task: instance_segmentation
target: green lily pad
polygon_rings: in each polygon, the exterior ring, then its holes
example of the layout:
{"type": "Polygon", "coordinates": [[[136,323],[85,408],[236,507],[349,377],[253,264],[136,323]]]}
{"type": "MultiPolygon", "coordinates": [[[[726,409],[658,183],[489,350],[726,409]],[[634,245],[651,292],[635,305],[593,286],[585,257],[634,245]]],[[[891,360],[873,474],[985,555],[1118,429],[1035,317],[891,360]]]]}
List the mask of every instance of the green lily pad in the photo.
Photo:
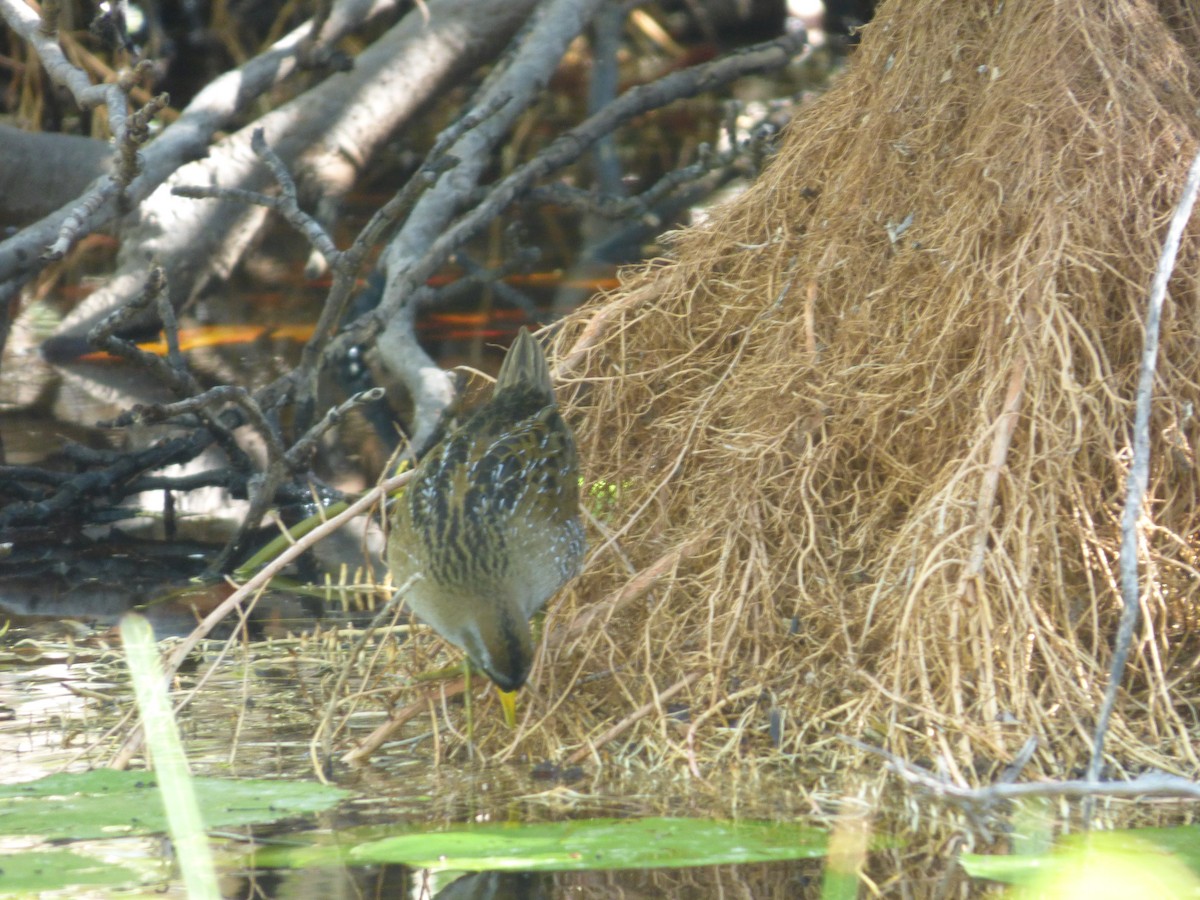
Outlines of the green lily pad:
{"type": "Polygon", "coordinates": [[[791,860],[824,856],[826,845],[826,833],[791,822],[723,821],[682,818],[574,820],[560,823],[484,825],[449,831],[407,832],[381,837],[377,829],[356,842],[353,832],[336,834],[337,845],[271,849],[255,854],[254,864],[267,866],[356,865],[398,863],[440,871],[556,871],[686,867],[791,860]]]}
{"type": "MultiPolygon", "coordinates": [[[[89,839],[163,833],[168,829],[165,814],[153,773],[95,770],[87,773],[54,775],[31,782],[0,786],[0,835],[37,835],[47,839],[89,839]]],[[[349,795],[347,791],[311,782],[196,778],[195,783],[206,828],[215,828],[266,822],[327,809],[349,795]]]]}
{"type": "Polygon", "coordinates": [[[62,850],[43,852],[26,852],[0,856],[0,894],[28,894],[77,886],[100,886],[111,887],[135,884],[141,880],[138,874],[127,868],[62,850]]]}

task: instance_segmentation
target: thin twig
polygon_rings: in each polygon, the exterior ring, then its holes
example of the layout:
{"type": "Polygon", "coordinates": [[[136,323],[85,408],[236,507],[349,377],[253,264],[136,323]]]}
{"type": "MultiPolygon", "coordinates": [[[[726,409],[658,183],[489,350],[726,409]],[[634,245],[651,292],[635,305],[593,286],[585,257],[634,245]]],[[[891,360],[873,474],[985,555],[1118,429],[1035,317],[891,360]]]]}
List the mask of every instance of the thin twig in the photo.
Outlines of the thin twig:
{"type": "MultiPolygon", "coordinates": [[[[1111,715],[1122,680],[1140,610],[1138,568],[1138,525],[1148,481],[1150,445],[1149,424],[1154,384],[1162,307],[1185,227],[1190,217],[1200,186],[1200,153],[1197,153],[1189,170],[1182,194],[1171,219],[1151,288],[1136,398],[1133,457],[1127,481],[1127,494],[1121,522],[1120,574],[1123,606],[1104,699],[1097,722],[1088,774],[1089,782],[1098,781],[1103,761],[1104,742],[1111,715]]],[[[1089,802],[1084,808],[1084,826],[1089,825],[1091,806],[1089,802]]]]}
{"type": "Polygon", "coordinates": [[[562,381],[576,372],[582,365],[588,352],[603,342],[609,335],[610,330],[622,321],[622,316],[655,299],[659,295],[652,283],[628,291],[614,300],[599,307],[589,319],[570,349],[560,355],[552,373],[554,381],[562,381]]]}
{"type": "Polygon", "coordinates": [[[285,455],[286,464],[293,469],[298,469],[305,463],[308,456],[315,452],[319,439],[324,433],[337,424],[355,407],[382,400],[387,390],[382,387],[375,387],[353,395],[338,406],[328,410],[324,417],[295,442],[285,455]]]}
{"type": "Polygon", "coordinates": [[[975,600],[975,579],[982,569],[991,528],[992,515],[997,491],[1016,427],[1028,370],[1028,358],[1024,352],[1019,351],[1013,366],[1002,410],[993,425],[994,431],[991,450],[975,509],[976,529],[970,554],[959,583],[959,594],[975,600]]]}
{"type": "Polygon", "coordinates": [[[565,765],[576,765],[610,741],[619,736],[639,721],[661,706],[661,704],[698,680],[704,672],[694,671],[659,694],[652,700],[639,707],[594,740],[581,747],[568,757],[565,765]]]}
{"type": "Polygon", "coordinates": [[[644,595],[658,580],[676,567],[683,558],[690,555],[702,543],[698,538],[679,544],[637,573],[616,591],[601,601],[590,604],[562,631],[554,636],[553,646],[558,646],[598,627],[597,619],[601,616],[610,619],[625,606],[644,595]]]}
{"type": "Polygon", "coordinates": [[[340,761],[347,764],[364,761],[383,745],[396,730],[428,708],[429,702],[439,696],[449,698],[464,692],[466,688],[466,677],[464,676],[431,689],[392,715],[354,748],[342,757],[340,761]]]}
{"type": "Polygon", "coordinates": [[[961,805],[973,807],[976,812],[985,812],[1001,802],[1034,797],[1093,798],[1098,796],[1127,798],[1152,796],[1185,799],[1200,799],[1200,783],[1164,772],[1147,772],[1130,781],[1104,782],[1091,779],[1016,783],[999,783],[977,788],[956,784],[880,748],[847,736],[840,736],[843,741],[885,760],[889,768],[909,784],[961,805]]]}
{"type": "MultiPolygon", "coordinates": [[[[232,611],[267,585],[273,577],[304,552],[357,516],[364,513],[388,494],[407,483],[412,478],[412,470],[381,482],[340,513],[300,538],[210,612],[172,652],[165,665],[165,677],[171,679],[195,647],[232,611]]],[[[125,768],[141,744],[143,738],[139,729],[129,734],[113,760],[112,768],[125,768]]]]}

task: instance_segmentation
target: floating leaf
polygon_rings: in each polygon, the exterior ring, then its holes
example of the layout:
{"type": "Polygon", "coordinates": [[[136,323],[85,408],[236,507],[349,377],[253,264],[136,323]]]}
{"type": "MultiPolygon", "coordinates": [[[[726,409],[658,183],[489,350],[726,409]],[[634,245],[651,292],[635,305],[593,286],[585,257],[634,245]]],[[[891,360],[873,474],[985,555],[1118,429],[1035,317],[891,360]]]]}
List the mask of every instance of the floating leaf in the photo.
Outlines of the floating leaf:
{"type": "Polygon", "coordinates": [[[791,860],[824,856],[826,833],[791,822],[723,821],[683,818],[577,820],[560,823],[484,825],[449,831],[406,832],[382,837],[376,828],[356,840],[353,832],[336,834],[337,846],[317,844],[308,848],[271,849],[256,855],[254,864],[272,866],[351,865],[398,863],[436,870],[475,871],[551,871],[686,867],[791,860]]]}
{"type": "MultiPolygon", "coordinates": [[[[99,769],[87,773],[53,775],[36,781],[0,786],[0,835],[39,835],[46,839],[89,839],[166,832],[166,816],[153,774],[99,769]]],[[[327,809],[349,795],[347,791],[311,782],[196,778],[195,783],[205,825],[211,828],[266,822],[327,809]]]]}
{"type": "Polygon", "coordinates": [[[0,895],[15,894],[28,894],[77,886],[119,886],[139,883],[141,879],[138,874],[126,868],[63,850],[43,852],[28,852],[0,856],[0,895]]]}

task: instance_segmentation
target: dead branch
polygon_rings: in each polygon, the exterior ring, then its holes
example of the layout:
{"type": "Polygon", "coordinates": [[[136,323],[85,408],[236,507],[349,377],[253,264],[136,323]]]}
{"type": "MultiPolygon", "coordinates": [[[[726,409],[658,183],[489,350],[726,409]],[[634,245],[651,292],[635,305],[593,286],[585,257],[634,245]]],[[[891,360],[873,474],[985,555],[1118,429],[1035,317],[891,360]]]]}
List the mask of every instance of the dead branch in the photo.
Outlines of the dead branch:
{"type": "Polygon", "coordinates": [[[1189,169],[1180,198],[1172,215],[1152,284],[1145,326],[1145,334],[1137,385],[1133,456],[1126,484],[1126,496],[1121,521],[1120,575],[1123,607],[1113,650],[1108,682],[1096,726],[1088,771],[1089,781],[1098,781],[1102,766],[1106,732],[1122,681],[1125,667],[1140,613],[1140,592],[1138,575],[1139,531],[1143,500],[1149,480],[1150,458],[1150,433],[1149,426],[1159,345],[1159,330],[1164,300],[1183,236],[1184,229],[1190,218],[1200,185],[1200,152],[1189,169]]]}
{"type": "MultiPolygon", "coordinates": [[[[295,48],[311,29],[311,23],[301,26],[243,66],[217,78],[200,91],[179,117],[142,151],[142,171],[127,188],[128,203],[136,207],[185,162],[203,156],[215,134],[258,97],[296,72],[295,48]]],[[[43,251],[61,234],[69,230],[75,239],[111,223],[120,214],[111,180],[106,174],[95,181],[84,195],[0,243],[0,295],[8,295],[44,266],[43,251]]],[[[395,8],[396,0],[354,0],[336,6],[324,31],[327,40],[333,40],[395,8]]],[[[6,0],[22,22],[29,7],[6,0]]],[[[89,102],[101,87],[107,92],[117,86],[107,84],[85,94],[89,102]]],[[[82,87],[80,77],[72,74],[72,82],[82,87]]],[[[140,272],[131,279],[140,282],[140,272]]]]}

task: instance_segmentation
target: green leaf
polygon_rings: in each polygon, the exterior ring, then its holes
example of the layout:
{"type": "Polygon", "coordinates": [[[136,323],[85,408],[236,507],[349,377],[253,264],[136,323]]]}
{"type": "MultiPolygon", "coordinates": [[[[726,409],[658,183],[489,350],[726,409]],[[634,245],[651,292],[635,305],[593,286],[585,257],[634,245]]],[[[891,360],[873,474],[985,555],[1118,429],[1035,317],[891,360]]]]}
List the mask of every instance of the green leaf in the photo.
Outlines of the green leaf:
{"type": "Polygon", "coordinates": [[[352,865],[396,863],[442,871],[560,871],[598,869],[668,868],[788,860],[819,857],[825,853],[826,834],[796,823],[738,822],[677,818],[648,818],[644,819],[604,819],[521,825],[484,825],[449,831],[406,832],[380,838],[377,828],[355,841],[354,833],[339,833],[336,846],[316,844],[309,848],[268,849],[255,855],[254,864],[271,866],[352,865]]]}
{"type": "Polygon", "coordinates": [[[126,868],[63,850],[43,852],[28,852],[0,855],[0,894],[33,893],[77,886],[112,886],[136,884],[142,880],[138,874],[126,868]]]}
{"type": "MultiPolygon", "coordinates": [[[[0,786],[0,835],[39,835],[48,840],[105,838],[166,832],[167,824],[164,808],[152,773],[99,770],[77,774],[57,774],[32,782],[0,786]]],[[[348,791],[310,782],[196,778],[195,783],[204,820],[209,829],[271,821],[327,809],[349,795],[348,791]]]]}
{"type": "Polygon", "coordinates": [[[169,832],[188,897],[194,900],[220,900],[221,893],[197,793],[197,785],[192,777],[169,695],[152,626],[144,616],[131,612],[121,618],[120,632],[134,689],[147,747],[153,760],[169,832]]]}

